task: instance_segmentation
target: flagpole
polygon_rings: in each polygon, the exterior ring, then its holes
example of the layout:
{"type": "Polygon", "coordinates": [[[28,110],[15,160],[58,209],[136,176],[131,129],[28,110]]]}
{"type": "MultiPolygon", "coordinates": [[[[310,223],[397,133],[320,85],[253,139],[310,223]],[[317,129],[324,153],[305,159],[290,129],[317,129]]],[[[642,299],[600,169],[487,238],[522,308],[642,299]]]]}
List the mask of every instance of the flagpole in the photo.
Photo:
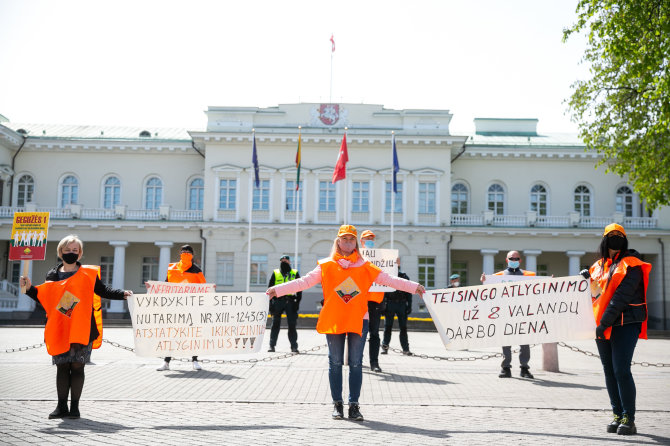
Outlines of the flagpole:
{"type": "MultiPolygon", "coordinates": [[[[300,212],[300,193],[299,172],[300,166],[298,163],[297,167],[296,186],[296,218],[295,241],[295,254],[293,266],[297,269],[298,255],[299,224],[300,212]]],[[[299,126],[298,151],[299,156],[301,156],[301,126],[299,126]]],[[[300,162],[302,161],[298,160],[300,162]]]]}
{"type": "Polygon", "coordinates": [[[392,177],[390,194],[391,206],[391,249],[394,249],[394,213],[395,191],[394,193],[395,174],[394,167],[395,161],[393,148],[395,143],[394,138],[395,138],[394,131],[392,131],[392,171],[391,169],[392,177]]]}
{"type": "MultiPolygon", "coordinates": [[[[249,220],[248,235],[247,272],[246,289],[247,294],[250,290],[250,285],[251,263],[251,242],[252,238],[251,234],[252,230],[253,194],[254,190],[254,182],[251,181],[251,186],[249,190],[250,197],[249,195],[248,215],[249,213],[248,220],[249,220]]],[[[252,139],[255,144],[255,129],[252,129],[252,139]]],[[[251,180],[251,170],[250,172],[250,180],[251,180]]]]}
{"type": "MultiPolygon", "coordinates": [[[[348,182],[346,176],[344,179],[344,213],[343,218],[344,224],[348,224],[348,207],[347,202],[348,182]]],[[[346,126],[344,129],[345,130],[344,137],[346,141],[346,133],[348,129],[346,126]]]]}
{"type": "Polygon", "coordinates": [[[334,36],[335,35],[331,34],[331,38],[330,40],[332,44],[331,49],[331,54],[330,75],[330,89],[329,100],[329,104],[332,104],[332,88],[333,80],[333,57],[335,48],[334,47],[334,36]]]}

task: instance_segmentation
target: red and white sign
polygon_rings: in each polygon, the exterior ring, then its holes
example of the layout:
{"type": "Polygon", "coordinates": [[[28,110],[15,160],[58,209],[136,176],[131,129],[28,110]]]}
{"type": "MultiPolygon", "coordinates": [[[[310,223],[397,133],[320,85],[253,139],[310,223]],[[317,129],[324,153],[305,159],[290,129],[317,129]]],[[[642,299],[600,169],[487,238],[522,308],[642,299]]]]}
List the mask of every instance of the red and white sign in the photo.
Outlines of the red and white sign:
{"type": "Polygon", "coordinates": [[[47,236],[50,212],[15,212],[13,225],[11,235],[9,255],[9,260],[13,261],[28,260],[44,260],[45,256],[47,241],[47,236]]]}
{"type": "Polygon", "coordinates": [[[323,124],[328,125],[333,125],[338,122],[340,117],[340,113],[339,104],[321,104],[319,110],[319,118],[323,124]]]}

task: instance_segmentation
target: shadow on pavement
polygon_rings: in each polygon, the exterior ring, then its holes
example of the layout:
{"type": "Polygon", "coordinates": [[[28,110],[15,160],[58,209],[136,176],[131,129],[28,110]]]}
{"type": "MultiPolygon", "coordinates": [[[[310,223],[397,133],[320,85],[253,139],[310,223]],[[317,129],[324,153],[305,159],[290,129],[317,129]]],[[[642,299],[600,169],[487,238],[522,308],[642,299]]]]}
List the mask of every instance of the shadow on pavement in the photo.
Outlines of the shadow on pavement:
{"type": "Polygon", "coordinates": [[[540,379],[536,379],[530,380],[522,379],[528,381],[535,385],[544,387],[559,388],[569,388],[589,390],[594,390],[598,391],[606,388],[603,386],[593,386],[576,383],[559,382],[540,379]]]}
{"type": "Polygon", "coordinates": [[[206,379],[225,380],[240,379],[242,378],[232,375],[228,375],[221,373],[217,371],[212,371],[204,370],[196,371],[176,370],[168,372],[163,375],[167,378],[182,379],[206,379]]]}
{"type": "Polygon", "coordinates": [[[379,377],[382,381],[391,382],[413,383],[430,384],[452,384],[454,383],[445,380],[419,377],[412,375],[405,375],[393,373],[381,372],[382,373],[368,371],[364,371],[364,374],[375,376],[379,377]]]}
{"type": "Polygon", "coordinates": [[[433,438],[449,438],[449,431],[445,430],[432,430],[420,428],[413,426],[405,426],[397,424],[393,424],[377,421],[365,421],[359,426],[377,431],[384,431],[392,433],[406,433],[420,435],[433,438]]]}
{"type": "Polygon", "coordinates": [[[84,418],[81,418],[76,420],[64,419],[56,426],[39,429],[39,431],[48,434],[69,435],[80,435],[82,431],[89,431],[93,433],[114,433],[122,431],[127,431],[132,428],[120,424],[95,421],[84,418]]]}

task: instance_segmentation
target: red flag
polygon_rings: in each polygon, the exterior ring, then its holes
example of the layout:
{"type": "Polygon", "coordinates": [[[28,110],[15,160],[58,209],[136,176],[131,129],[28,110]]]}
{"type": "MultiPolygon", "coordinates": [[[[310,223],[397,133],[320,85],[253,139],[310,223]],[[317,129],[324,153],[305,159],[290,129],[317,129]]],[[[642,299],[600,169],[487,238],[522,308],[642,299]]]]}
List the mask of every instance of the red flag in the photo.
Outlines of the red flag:
{"type": "Polygon", "coordinates": [[[331,33],[331,37],[330,40],[332,44],[332,48],[331,52],[334,52],[335,50],[334,34],[333,36],[331,33]]]}
{"type": "Polygon", "coordinates": [[[338,181],[346,178],[346,164],[348,161],[348,155],[346,137],[346,133],[344,133],[343,139],[341,145],[336,164],[333,174],[332,184],[338,181]]]}

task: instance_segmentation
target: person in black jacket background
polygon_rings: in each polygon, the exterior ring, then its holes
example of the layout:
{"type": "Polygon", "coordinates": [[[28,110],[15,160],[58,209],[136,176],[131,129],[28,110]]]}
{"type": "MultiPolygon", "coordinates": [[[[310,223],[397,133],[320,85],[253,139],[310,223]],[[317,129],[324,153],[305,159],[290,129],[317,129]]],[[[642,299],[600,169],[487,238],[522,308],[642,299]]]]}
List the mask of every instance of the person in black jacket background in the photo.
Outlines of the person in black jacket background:
{"type": "MultiPolygon", "coordinates": [[[[383,340],[381,346],[382,350],[381,354],[387,354],[391,338],[394,320],[397,315],[399,328],[399,339],[404,355],[412,355],[409,345],[407,330],[407,319],[412,310],[412,294],[404,291],[396,290],[394,291],[385,293],[384,299],[386,303],[385,316],[385,323],[383,340]]],[[[398,277],[409,280],[409,276],[400,270],[400,259],[397,259],[398,269],[398,277]]]]}

